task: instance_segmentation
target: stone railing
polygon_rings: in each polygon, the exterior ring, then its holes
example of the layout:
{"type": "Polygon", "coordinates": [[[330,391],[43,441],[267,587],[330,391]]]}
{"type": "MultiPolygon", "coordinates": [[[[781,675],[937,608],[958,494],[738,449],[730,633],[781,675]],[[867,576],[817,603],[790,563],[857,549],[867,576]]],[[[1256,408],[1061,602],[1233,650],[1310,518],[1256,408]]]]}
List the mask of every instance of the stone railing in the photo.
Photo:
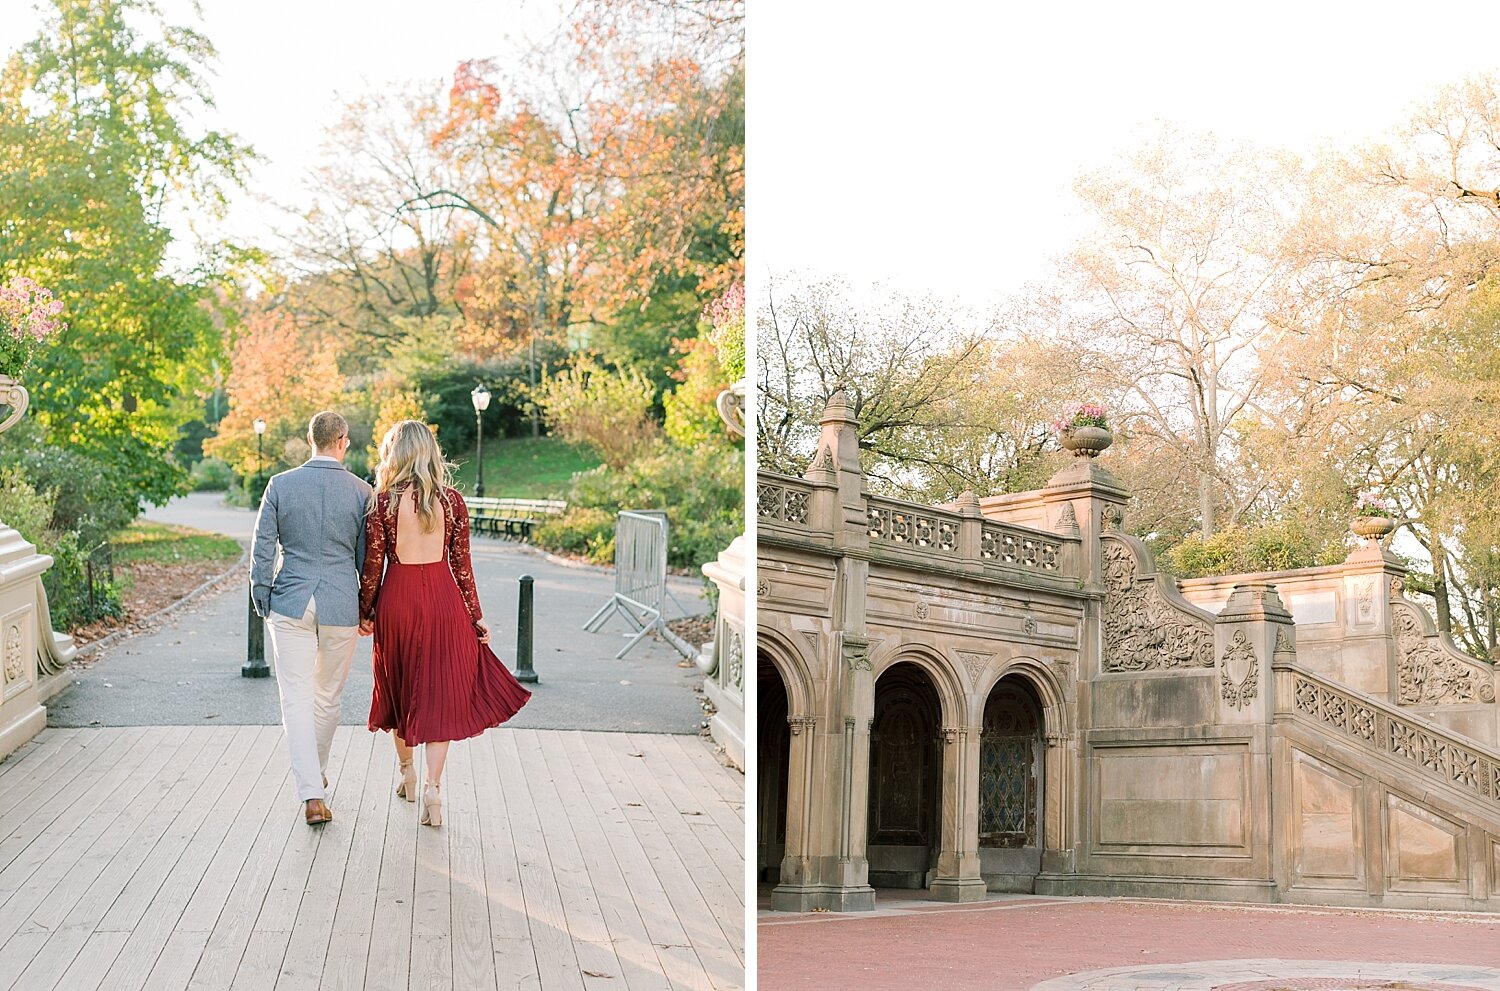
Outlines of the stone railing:
{"type": "Polygon", "coordinates": [[[757,480],[756,510],[758,519],[793,528],[807,528],[811,521],[814,486],[805,480],[768,473],[760,473],[757,480]]]}
{"type": "Polygon", "coordinates": [[[919,504],[871,496],[867,502],[866,518],[869,526],[868,532],[872,546],[886,545],[941,555],[959,555],[962,517],[958,514],[919,504]]]}
{"type": "Polygon", "coordinates": [[[1336,732],[1361,749],[1395,760],[1426,781],[1444,784],[1465,793],[1493,812],[1500,811],[1500,753],[1476,744],[1472,739],[1448,732],[1431,721],[1409,715],[1396,706],[1351,691],[1295,665],[1277,663],[1273,665],[1276,688],[1276,716],[1304,721],[1336,732]]]}
{"type": "Polygon", "coordinates": [[[1053,534],[1013,525],[985,522],[981,531],[980,556],[984,559],[1046,573],[1057,573],[1062,566],[1063,542],[1053,534]]]}

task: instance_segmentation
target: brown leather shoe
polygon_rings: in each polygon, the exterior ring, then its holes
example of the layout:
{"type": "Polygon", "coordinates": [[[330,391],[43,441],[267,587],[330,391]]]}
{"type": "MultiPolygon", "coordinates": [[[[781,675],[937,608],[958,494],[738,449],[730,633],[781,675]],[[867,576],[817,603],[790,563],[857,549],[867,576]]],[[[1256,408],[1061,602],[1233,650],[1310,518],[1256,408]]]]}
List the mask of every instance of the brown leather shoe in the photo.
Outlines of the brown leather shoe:
{"type": "Polygon", "coordinates": [[[332,811],[322,799],[310,799],[305,804],[305,821],[310,825],[325,823],[331,821],[333,817],[332,811]]]}

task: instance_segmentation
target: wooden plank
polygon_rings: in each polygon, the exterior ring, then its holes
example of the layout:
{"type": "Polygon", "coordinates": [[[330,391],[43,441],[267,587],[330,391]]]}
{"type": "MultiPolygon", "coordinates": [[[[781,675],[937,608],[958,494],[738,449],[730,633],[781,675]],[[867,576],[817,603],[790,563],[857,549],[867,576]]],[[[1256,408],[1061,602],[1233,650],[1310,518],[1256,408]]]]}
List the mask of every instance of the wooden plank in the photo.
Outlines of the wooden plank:
{"type": "MultiPolygon", "coordinates": [[[[649,777],[627,738],[619,734],[586,733],[585,739],[614,795],[625,804],[627,817],[666,895],[666,899],[688,937],[680,943],[670,942],[657,945],[688,945],[697,950],[706,968],[728,979],[733,970],[724,959],[736,959],[729,939],[672,842],[661,816],[663,810],[677,819],[676,811],[660,795],[654,808],[642,793],[649,777]],[[717,946],[720,952],[712,952],[709,948],[717,946]]],[[[694,985],[671,975],[674,987],[694,985]]]]}
{"type": "Polygon", "coordinates": [[[413,934],[411,950],[411,966],[408,987],[413,991],[450,991],[460,985],[455,985],[453,978],[451,941],[449,936],[429,933],[413,934]]]}
{"type": "Polygon", "coordinates": [[[746,800],[746,774],[722,765],[704,738],[696,736],[674,735],[662,735],[660,739],[673,743],[687,756],[689,763],[698,768],[703,777],[717,792],[722,800],[743,810],[746,800]]]}
{"type": "Polygon", "coordinates": [[[521,879],[521,887],[530,924],[530,933],[544,989],[584,989],[581,972],[568,930],[560,893],[542,837],[542,825],[533,802],[526,774],[520,763],[518,741],[536,731],[513,730],[488,734],[482,738],[492,741],[499,771],[501,790],[506,796],[521,879]]]}
{"type": "MultiPolygon", "coordinates": [[[[85,828],[100,807],[114,796],[116,790],[144,764],[155,746],[152,736],[142,731],[131,735],[122,735],[121,746],[129,740],[129,747],[112,762],[105,776],[94,779],[93,784],[73,802],[0,871],[0,920],[10,918],[22,890],[31,890],[49,877],[45,872],[38,879],[37,872],[54,863],[57,853],[71,837],[85,828]]],[[[0,922],[0,941],[15,930],[6,927],[0,922]]],[[[83,853],[83,848],[75,848],[75,858],[83,853]]],[[[49,874],[54,884],[57,876],[55,871],[49,874]]],[[[119,810],[117,806],[109,818],[119,810]]],[[[149,772],[154,774],[156,765],[149,772]]]]}
{"type": "Polygon", "coordinates": [[[14,987],[22,972],[24,972],[45,944],[50,935],[48,932],[37,931],[28,933],[18,933],[6,940],[4,952],[0,952],[0,989],[8,989],[14,987]]]}
{"type": "Polygon", "coordinates": [[[291,935],[289,931],[256,930],[250,936],[230,987],[231,991],[261,991],[273,987],[291,935]]]}
{"type": "Polygon", "coordinates": [[[36,736],[0,761],[0,793],[11,787],[11,780],[19,780],[19,777],[11,779],[12,774],[26,775],[31,773],[32,769],[54,763],[53,755],[57,753],[75,737],[79,730],[66,728],[45,728],[36,736]]]}
{"type": "Polygon", "coordinates": [[[713,759],[700,740],[682,736],[654,735],[649,738],[653,747],[661,751],[683,783],[695,794],[702,795],[712,817],[735,843],[741,861],[746,848],[745,797],[746,779],[743,774],[721,765],[701,761],[692,751],[697,751],[713,759]]]}
{"type": "MultiPolygon", "coordinates": [[[[415,862],[419,804],[391,800],[388,806],[383,844],[383,853],[377,885],[366,973],[379,976],[383,985],[393,988],[407,988],[411,964],[413,899],[415,887],[415,862]]],[[[420,770],[423,755],[419,748],[413,754],[420,770]]]]}
{"type": "MultiPolygon", "coordinates": [[[[189,987],[206,991],[221,991],[235,980],[284,848],[297,831],[307,831],[291,778],[289,767],[272,760],[267,771],[277,784],[268,795],[258,784],[255,795],[267,804],[262,808],[246,808],[231,835],[252,837],[250,848],[241,861],[226,897],[216,890],[200,905],[196,893],[179,928],[202,923],[212,915],[211,933],[189,987]],[[208,910],[218,907],[217,916],[208,910]],[[196,916],[195,908],[204,913],[196,916]]],[[[278,748],[285,754],[284,732],[277,731],[278,748]]],[[[224,869],[235,860],[232,853],[219,866],[224,869]]],[[[263,953],[268,947],[258,944],[263,953]]]]}
{"type": "Polygon", "coordinates": [[[366,980],[366,960],[369,948],[370,936],[368,932],[341,932],[336,929],[331,935],[320,984],[320,991],[364,991],[368,986],[366,980]]]}
{"type": "Polygon", "coordinates": [[[371,733],[343,730],[346,747],[334,820],[320,828],[319,843],[276,985],[277,989],[317,989],[320,984],[337,907],[369,769],[372,745],[371,733]]]}
{"type": "Polygon", "coordinates": [[[628,833],[629,827],[601,781],[590,790],[584,786],[576,754],[568,752],[567,740],[577,738],[577,734],[549,733],[543,752],[552,781],[577,840],[581,855],[605,920],[606,927],[628,991],[669,991],[670,985],[661,969],[640,913],[601,818],[612,813],[618,826],[628,833]]]}
{"type": "Polygon", "coordinates": [[[73,991],[92,991],[101,987],[108,988],[104,981],[104,975],[122,948],[128,934],[116,931],[104,932],[95,931],[89,935],[82,949],[74,959],[71,965],[60,977],[55,986],[73,991]]]}
{"type": "Polygon", "coordinates": [[[591,734],[575,731],[565,738],[564,745],[583,787],[601,806],[600,820],[624,876],[630,879],[631,893],[651,942],[656,945],[687,945],[689,939],[644,847],[631,824],[629,802],[642,806],[613,762],[607,764],[596,757],[588,743],[591,734]],[[606,795],[614,801],[610,807],[602,808],[606,795]]]}
{"type": "MultiPolygon", "coordinates": [[[[177,727],[164,734],[155,749],[111,791],[101,786],[100,805],[82,820],[76,830],[55,848],[55,853],[6,902],[0,914],[0,975],[18,975],[41,946],[33,936],[46,940],[131,833],[139,818],[149,813],[170,786],[160,769],[172,767],[186,755],[189,737],[187,727],[177,727]]],[[[8,985],[0,978],[0,988],[8,985]]]]}
{"type": "MultiPolygon", "coordinates": [[[[220,770],[225,771],[212,806],[202,815],[184,808],[152,854],[154,858],[176,847],[180,852],[166,879],[138,912],[132,903],[129,888],[116,901],[98,929],[129,928],[130,937],[106,976],[106,986],[123,991],[133,991],[144,986],[224,837],[262,771],[272,759],[275,739],[254,726],[237,727],[233,741],[202,791],[211,794],[212,785],[220,770]]],[[[137,872],[137,879],[150,875],[149,862],[137,872]]]]}
{"type": "Polygon", "coordinates": [[[7,863],[16,856],[41,828],[51,823],[65,804],[59,807],[56,803],[67,798],[69,789],[92,765],[99,764],[98,774],[107,769],[112,748],[124,732],[118,729],[99,730],[101,736],[86,743],[77,743],[60,754],[52,768],[40,767],[4,791],[4,806],[0,813],[0,836],[18,838],[0,845],[0,863],[7,863]]]}
{"type": "Polygon", "coordinates": [[[183,991],[187,988],[209,936],[208,931],[174,931],[169,938],[144,986],[144,991],[183,991]]]}
{"type": "Polygon", "coordinates": [[[447,814],[443,828],[447,835],[450,853],[452,958],[454,987],[467,988],[496,988],[497,978],[490,933],[489,902],[485,892],[484,854],[474,778],[476,751],[489,749],[486,741],[480,739],[453,743],[446,772],[447,814]]]}
{"type": "MultiPolygon", "coordinates": [[[[555,761],[550,766],[546,759],[544,741],[550,741],[554,734],[536,732],[516,736],[517,751],[529,782],[537,815],[547,826],[542,836],[566,917],[566,931],[572,942],[582,981],[586,988],[598,988],[623,977],[623,969],[610,943],[611,935],[594,888],[590,870],[574,831],[575,824],[563,805],[553,779],[555,761]]],[[[579,810],[579,819],[593,818],[589,810],[579,810]]]]}
{"type": "MultiPolygon", "coordinates": [[[[735,847],[735,835],[743,842],[743,822],[726,808],[716,794],[695,776],[684,780],[688,762],[683,752],[661,737],[644,734],[631,734],[630,738],[637,751],[642,753],[652,780],[660,786],[662,795],[674,806],[683,824],[690,828],[725,882],[729,895],[738,905],[743,919],[743,850],[735,847]]],[[[743,946],[743,924],[737,931],[743,946]]]]}
{"type": "Polygon", "coordinates": [[[502,991],[540,991],[542,986],[533,944],[530,939],[498,938],[493,941],[498,987],[502,991]]]}

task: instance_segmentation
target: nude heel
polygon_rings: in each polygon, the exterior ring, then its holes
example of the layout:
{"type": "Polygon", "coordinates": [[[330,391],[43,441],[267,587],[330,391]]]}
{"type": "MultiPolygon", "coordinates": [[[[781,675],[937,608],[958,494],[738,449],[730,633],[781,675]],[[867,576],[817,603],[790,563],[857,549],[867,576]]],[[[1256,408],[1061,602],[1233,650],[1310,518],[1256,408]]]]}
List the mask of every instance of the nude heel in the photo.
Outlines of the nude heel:
{"type": "Polygon", "coordinates": [[[440,791],[440,784],[436,782],[429,782],[424,786],[423,795],[423,811],[420,822],[425,825],[442,826],[442,803],[440,791]]]}
{"type": "Polygon", "coordinates": [[[398,763],[401,779],[396,788],[395,794],[409,802],[415,802],[417,778],[412,760],[398,763]]]}

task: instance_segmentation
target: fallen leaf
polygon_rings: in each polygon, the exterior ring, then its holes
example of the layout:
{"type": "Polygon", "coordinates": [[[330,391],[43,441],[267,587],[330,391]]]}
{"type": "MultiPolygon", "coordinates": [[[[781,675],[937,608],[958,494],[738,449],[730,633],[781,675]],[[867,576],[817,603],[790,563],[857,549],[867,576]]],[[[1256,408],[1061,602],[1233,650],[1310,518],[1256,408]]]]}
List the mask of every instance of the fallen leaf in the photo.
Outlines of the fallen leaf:
{"type": "Polygon", "coordinates": [[[608,978],[613,978],[613,975],[601,972],[592,971],[588,970],[584,970],[582,973],[586,976],[608,978]]]}

